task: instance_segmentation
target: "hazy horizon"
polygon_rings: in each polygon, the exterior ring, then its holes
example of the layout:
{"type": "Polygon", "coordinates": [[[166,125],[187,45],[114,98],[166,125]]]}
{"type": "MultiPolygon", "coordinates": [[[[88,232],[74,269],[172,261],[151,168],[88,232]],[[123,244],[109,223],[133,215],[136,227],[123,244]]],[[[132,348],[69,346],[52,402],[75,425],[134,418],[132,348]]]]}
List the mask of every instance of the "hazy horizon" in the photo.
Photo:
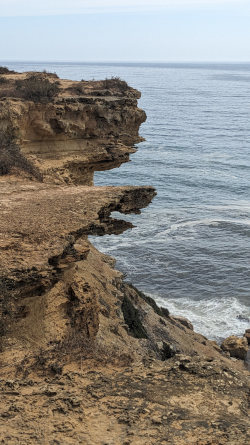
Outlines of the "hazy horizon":
{"type": "Polygon", "coordinates": [[[215,60],[181,60],[177,61],[173,60],[116,60],[91,60],[93,61],[87,60],[59,60],[49,59],[45,60],[39,59],[30,60],[20,59],[12,59],[6,60],[0,59],[0,63],[28,63],[26,64],[33,63],[46,63],[63,64],[61,63],[70,64],[111,64],[115,65],[124,64],[129,64],[133,65],[138,64],[171,64],[175,65],[190,64],[196,65],[203,64],[215,64],[213,65],[227,64],[231,65],[235,64],[239,65],[240,64],[250,64],[250,60],[215,60]]]}
{"type": "Polygon", "coordinates": [[[250,36],[250,0],[104,0],[53,0],[46,0],[42,2],[30,0],[0,0],[0,38],[3,43],[0,49],[0,60],[7,61],[59,62],[118,63],[185,63],[246,62],[250,61],[250,50],[249,46],[250,36]]]}

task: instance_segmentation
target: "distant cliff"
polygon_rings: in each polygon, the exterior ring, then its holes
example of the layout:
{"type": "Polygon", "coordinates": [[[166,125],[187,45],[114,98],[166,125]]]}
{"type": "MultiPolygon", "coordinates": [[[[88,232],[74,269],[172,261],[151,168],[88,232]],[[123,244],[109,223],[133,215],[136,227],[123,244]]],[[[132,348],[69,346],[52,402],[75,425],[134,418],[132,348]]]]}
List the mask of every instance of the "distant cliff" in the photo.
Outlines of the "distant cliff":
{"type": "Polygon", "coordinates": [[[146,118],[145,112],[137,108],[137,100],[140,96],[139,92],[127,86],[126,82],[114,79],[104,81],[80,82],[74,82],[66,80],[58,80],[54,75],[29,73],[31,74],[11,74],[1,78],[7,81],[0,83],[0,121],[1,125],[0,130],[15,136],[22,153],[29,161],[42,175],[44,181],[92,185],[94,171],[114,168],[129,160],[129,154],[134,152],[133,144],[142,141],[138,134],[139,126],[146,118]],[[54,90],[48,85],[55,85],[54,90]]]}

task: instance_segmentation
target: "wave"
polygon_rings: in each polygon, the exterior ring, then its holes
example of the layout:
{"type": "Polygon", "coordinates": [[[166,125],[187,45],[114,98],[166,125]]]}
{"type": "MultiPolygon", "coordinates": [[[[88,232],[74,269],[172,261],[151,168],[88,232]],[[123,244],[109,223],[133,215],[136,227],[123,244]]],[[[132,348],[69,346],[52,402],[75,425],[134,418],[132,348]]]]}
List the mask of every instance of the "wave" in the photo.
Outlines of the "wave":
{"type": "Polygon", "coordinates": [[[225,229],[234,232],[240,233],[244,235],[250,235],[250,220],[246,220],[214,219],[204,218],[204,219],[185,221],[173,224],[168,228],[158,233],[159,236],[171,234],[182,231],[182,229],[186,229],[194,231],[197,226],[205,226],[213,228],[225,229]]]}
{"type": "Polygon", "coordinates": [[[153,295],[152,296],[160,306],[167,307],[171,314],[183,316],[189,319],[193,324],[196,331],[204,335],[211,340],[221,341],[228,336],[233,335],[241,336],[249,326],[250,312],[250,308],[239,301],[236,297],[222,298],[215,298],[204,300],[193,300],[189,298],[169,299],[153,295]]]}

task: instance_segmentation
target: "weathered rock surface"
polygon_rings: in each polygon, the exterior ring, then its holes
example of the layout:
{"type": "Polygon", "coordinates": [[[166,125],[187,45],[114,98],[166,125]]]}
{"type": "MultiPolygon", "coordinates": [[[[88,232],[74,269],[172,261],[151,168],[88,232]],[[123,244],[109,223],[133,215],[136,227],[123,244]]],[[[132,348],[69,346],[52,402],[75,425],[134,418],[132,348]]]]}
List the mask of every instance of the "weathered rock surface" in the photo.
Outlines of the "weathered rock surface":
{"type": "Polygon", "coordinates": [[[188,328],[192,330],[194,330],[194,328],[192,324],[187,318],[180,316],[174,316],[173,318],[177,321],[179,322],[188,328]]]}
{"type": "MultiPolygon", "coordinates": [[[[120,166],[124,162],[128,162],[130,154],[135,152],[133,145],[143,139],[138,135],[139,125],[146,120],[145,112],[137,108],[137,100],[140,96],[139,92],[114,79],[113,83],[105,81],[75,82],[60,79],[60,91],[56,97],[48,102],[43,95],[39,103],[18,97],[20,93],[15,83],[29,79],[31,73],[5,75],[6,83],[0,83],[0,130],[15,134],[21,152],[40,172],[45,182],[92,185],[94,171],[104,170],[120,166]]],[[[58,83],[58,79],[45,73],[38,75],[38,81],[46,79],[52,83],[58,83]]]]}
{"type": "Polygon", "coordinates": [[[247,340],[249,345],[250,343],[250,329],[246,329],[245,334],[244,332],[244,336],[247,340]]]}
{"type": "MultiPolygon", "coordinates": [[[[213,445],[218,444],[248,444],[247,373],[240,361],[232,362],[217,344],[194,332],[188,320],[172,316],[166,308],[159,308],[152,299],[124,281],[121,273],[114,269],[114,260],[96,250],[88,240],[88,235],[119,234],[133,226],[129,222],[115,219],[110,215],[115,210],[125,214],[136,212],[150,203],[155,194],[153,187],[94,187],[91,182],[94,170],[112,168],[128,160],[129,153],[134,151],[133,144],[139,141],[138,128],[146,115],[135,106],[139,93],[117,80],[79,83],[60,80],[60,91],[54,98],[37,101],[24,99],[15,88],[17,79],[25,80],[30,74],[6,74],[7,81],[0,83],[0,375],[0,443],[11,445],[52,444],[126,445],[177,444],[213,445]]],[[[58,82],[55,76],[41,74],[52,82],[58,82]]]]}
{"type": "Polygon", "coordinates": [[[231,357],[233,357],[244,360],[246,358],[248,350],[248,343],[246,338],[244,337],[240,338],[235,336],[231,336],[227,338],[226,338],[221,345],[221,347],[224,351],[229,352],[231,357]]]}
{"type": "Polygon", "coordinates": [[[153,361],[149,364],[118,366],[112,362],[112,357],[102,364],[97,358],[96,362],[83,363],[82,367],[65,369],[62,375],[57,375],[44,379],[36,375],[25,377],[20,374],[14,379],[0,380],[1,406],[0,404],[0,435],[4,443],[12,445],[42,444],[71,444],[102,445],[106,444],[157,445],[183,445],[187,444],[204,445],[245,445],[249,444],[247,412],[247,382],[244,376],[227,365],[222,368],[220,362],[212,361],[198,357],[177,356],[164,362],[153,361]]]}

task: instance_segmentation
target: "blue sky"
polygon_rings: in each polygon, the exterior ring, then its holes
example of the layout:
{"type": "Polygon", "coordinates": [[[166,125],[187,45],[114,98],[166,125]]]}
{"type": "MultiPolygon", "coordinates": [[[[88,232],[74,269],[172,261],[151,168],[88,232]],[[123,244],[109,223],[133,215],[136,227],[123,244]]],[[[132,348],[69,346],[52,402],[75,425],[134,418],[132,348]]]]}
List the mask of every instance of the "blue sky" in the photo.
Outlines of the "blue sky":
{"type": "Polygon", "coordinates": [[[250,0],[83,0],[0,0],[0,60],[55,61],[245,61],[250,61],[250,0]]]}

